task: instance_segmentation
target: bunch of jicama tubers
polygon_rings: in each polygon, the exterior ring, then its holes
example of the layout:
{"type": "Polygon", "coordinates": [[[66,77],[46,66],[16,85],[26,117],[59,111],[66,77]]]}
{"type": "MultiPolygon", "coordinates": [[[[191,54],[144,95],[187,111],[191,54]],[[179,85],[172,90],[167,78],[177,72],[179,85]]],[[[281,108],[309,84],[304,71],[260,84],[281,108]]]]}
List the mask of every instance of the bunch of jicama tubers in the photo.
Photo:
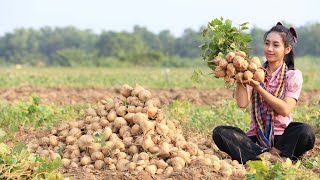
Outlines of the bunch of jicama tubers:
{"type": "Polygon", "coordinates": [[[249,60],[247,60],[247,57],[245,52],[241,51],[237,51],[235,52],[230,52],[223,58],[219,56],[215,57],[210,63],[212,63],[217,66],[216,67],[213,73],[217,78],[224,78],[226,84],[228,85],[232,85],[236,82],[244,83],[243,82],[243,81],[252,79],[259,82],[264,82],[265,74],[260,61],[258,57],[253,57],[249,60]]]}
{"type": "Polygon", "coordinates": [[[174,171],[179,171],[190,165],[198,164],[212,167],[214,171],[220,172],[224,176],[228,176],[233,175],[237,177],[244,177],[246,171],[243,165],[235,161],[220,160],[213,152],[212,147],[205,146],[201,143],[188,142],[183,136],[179,121],[175,120],[169,120],[161,109],[160,101],[152,96],[151,92],[136,83],[134,88],[126,84],[120,88],[120,95],[111,101],[101,100],[101,105],[96,108],[87,108],[85,117],[79,120],[60,124],[50,130],[47,136],[39,137],[34,139],[27,144],[28,150],[42,156],[50,157],[50,159],[61,158],[64,168],[76,168],[80,166],[85,166],[90,168],[99,170],[103,169],[116,170],[136,174],[140,171],[145,171],[151,174],[166,178],[170,177],[174,171]]]}

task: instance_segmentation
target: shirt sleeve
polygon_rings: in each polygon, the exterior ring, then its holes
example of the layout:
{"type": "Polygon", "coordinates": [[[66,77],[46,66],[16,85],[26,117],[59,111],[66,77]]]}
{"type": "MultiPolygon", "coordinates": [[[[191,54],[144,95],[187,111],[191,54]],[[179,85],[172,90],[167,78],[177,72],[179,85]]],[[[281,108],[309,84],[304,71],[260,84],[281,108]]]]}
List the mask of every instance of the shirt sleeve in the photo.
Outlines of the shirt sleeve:
{"type": "Polygon", "coordinates": [[[298,102],[298,100],[300,96],[301,91],[303,82],[303,79],[302,74],[300,70],[291,70],[290,74],[288,71],[287,88],[286,92],[285,97],[290,97],[296,99],[298,102]]]}

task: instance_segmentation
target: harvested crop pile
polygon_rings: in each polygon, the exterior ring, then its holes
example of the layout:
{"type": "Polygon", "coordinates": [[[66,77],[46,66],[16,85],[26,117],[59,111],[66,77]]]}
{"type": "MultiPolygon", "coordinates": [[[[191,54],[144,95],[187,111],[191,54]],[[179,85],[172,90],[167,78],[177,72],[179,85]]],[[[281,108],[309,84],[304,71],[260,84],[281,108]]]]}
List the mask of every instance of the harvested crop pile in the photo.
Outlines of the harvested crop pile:
{"type": "MultiPolygon", "coordinates": [[[[214,76],[218,78],[224,78],[225,83],[227,87],[231,87],[236,82],[241,82],[252,79],[260,82],[264,82],[264,72],[262,69],[261,63],[258,57],[250,57],[248,44],[251,40],[250,34],[243,33],[244,30],[248,30],[247,23],[240,24],[238,27],[234,27],[229,19],[225,20],[221,17],[220,19],[216,18],[208,23],[207,27],[203,29],[202,34],[203,39],[203,43],[200,47],[202,51],[202,57],[206,62],[209,68],[213,70],[214,76]]],[[[198,77],[200,73],[195,72],[194,77],[198,77]]]]}
{"type": "Polygon", "coordinates": [[[179,121],[173,120],[169,120],[161,109],[160,101],[152,95],[150,91],[137,84],[133,87],[126,84],[121,87],[119,96],[110,101],[101,100],[101,105],[95,108],[87,108],[85,117],[79,120],[71,122],[59,124],[50,131],[47,135],[33,139],[27,145],[29,151],[52,159],[61,158],[64,168],[77,168],[83,166],[98,170],[106,169],[137,174],[142,171],[148,172],[150,175],[165,178],[171,177],[174,172],[180,171],[189,166],[195,165],[208,166],[216,172],[226,177],[233,174],[236,177],[244,177],[245,172],[244,166],[235,161],[228,161],[219,159],[208,146],[194,142],[187,141],[183,135],[179,121]]]}
{"type": "MultiPolygon", "coordinates": [[[[224,78],[226,84],[232,86],[235,82],[239,82],[241,83],[245,80],[250,80],[252,79],[259,82],[264,82],[264,80],[265,74],[260,61],[258,57],[253,57],[249,60],[248,60],[245,52],[241,51],[236,51],[238,52],[229,52],[223,59],[221,56],[217,56],[211,61],[208,63],[212,63],[215,67],[213,74],[218,78],[224,78]]],[[[208,66],[212,67],[211,65],[208,66]]]]}

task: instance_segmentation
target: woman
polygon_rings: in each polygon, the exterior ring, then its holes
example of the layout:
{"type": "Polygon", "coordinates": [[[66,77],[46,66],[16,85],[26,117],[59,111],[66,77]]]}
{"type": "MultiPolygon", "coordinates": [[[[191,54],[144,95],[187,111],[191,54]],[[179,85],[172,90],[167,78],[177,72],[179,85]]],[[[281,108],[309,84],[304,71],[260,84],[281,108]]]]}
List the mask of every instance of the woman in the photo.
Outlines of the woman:
{"type": "Polygon", "coordinates": [[[315,134],[313,128],[307,124],[298,122],[292,122],[291,113],[297,102],[301,91],[303,81],[301,71],[294,69],[294,62],[293,43],[297,43],[297,33],[292,27],[288,29],[278,22],[277,25],[271,28],[264,36],[264,53],[267,60],[263,65],[266,73],[264,84],[253,80],[246,81],[245,84],[237,83],[235,98],[239,107],[246,108],[251,103],[251,122],[249,131],[245,133],[240,129],[236,127],[226,126],[219,126],[214,129],[213,134],[213,139],[218,148],[230,155],[232,159],[245,163],[249,160],[256,160],[266,156],[272,162],[277,162],[282,160],[282,158],[289,158],[294,160],[300,157],[307,151],[314,147],[315,139],[315,134]]]}

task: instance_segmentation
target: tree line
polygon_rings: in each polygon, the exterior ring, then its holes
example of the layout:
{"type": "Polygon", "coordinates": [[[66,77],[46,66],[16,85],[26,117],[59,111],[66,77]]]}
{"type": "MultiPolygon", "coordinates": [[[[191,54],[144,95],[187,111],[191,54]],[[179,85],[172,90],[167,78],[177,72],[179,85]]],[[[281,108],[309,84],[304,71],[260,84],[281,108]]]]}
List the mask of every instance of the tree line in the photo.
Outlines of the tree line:
{"type": "MultiPolygon", "coordinates": [[[[164,30],[156,34],[143,27],[135,25],[132,32],[126,32],[104,31],[99,34],[95,33],[90,30],[81,30],[75,27],[44,27],[39,29],[25,28],[20,28],[15,30],[0,37],[0,64],[22,64],[42,66],[105,66],[125,64],[150,65],[184,66],[199,60],[201,53],[199,47],[202,41],[201,36],[202,28],[195,30],[189,28],[184,30],[183,34],[179,37],[175,37],[169,30],[164,30]]],[[[320,56],[320,23],[315,23],[302,26],[297,28],[299,36],[295,49],[295,54],[298,56],[310,55],[308,56],[320,56]]],[[[252,40],[249,45],[252,55],[263,56],[263,38],[266,30],[257,27],[253,27],[249,32],[252,40]]]]}

